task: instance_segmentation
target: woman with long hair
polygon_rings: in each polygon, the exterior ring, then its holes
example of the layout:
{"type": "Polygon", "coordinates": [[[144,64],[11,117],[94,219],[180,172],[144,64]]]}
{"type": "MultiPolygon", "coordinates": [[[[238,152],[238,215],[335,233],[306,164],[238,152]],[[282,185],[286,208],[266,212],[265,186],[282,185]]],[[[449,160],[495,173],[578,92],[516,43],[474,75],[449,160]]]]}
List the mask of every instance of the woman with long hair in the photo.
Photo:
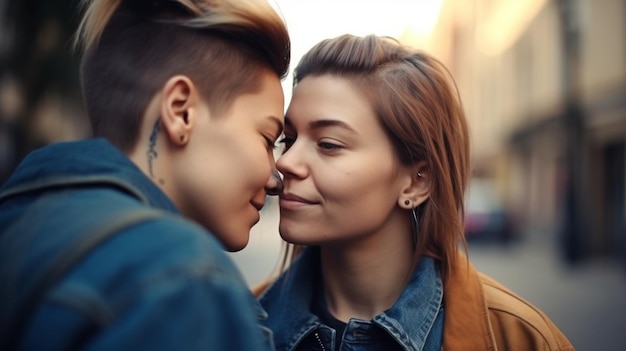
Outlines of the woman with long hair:
{"type": "Polygon", "coordinates": [[[263,323],[273,331],[277,350],[566,350],[572,349],[567,339],[543,313],[498,283],[475,270],[460,247],[465,246],[463,224],[464,196],[470,173],[469,135],[466,119],[454,81],[444,66],[430,55],[404,47],[393,39],[371,35],[364,37],[345,35],[318,43],[300,61],[294,72],[294,91],[285,119],[284,152],[277,162],[277,168],[284,176],[284,191],[280,198],[280,235],[295,247],[289,267],[259,298],[270,317],[263,323]]]}

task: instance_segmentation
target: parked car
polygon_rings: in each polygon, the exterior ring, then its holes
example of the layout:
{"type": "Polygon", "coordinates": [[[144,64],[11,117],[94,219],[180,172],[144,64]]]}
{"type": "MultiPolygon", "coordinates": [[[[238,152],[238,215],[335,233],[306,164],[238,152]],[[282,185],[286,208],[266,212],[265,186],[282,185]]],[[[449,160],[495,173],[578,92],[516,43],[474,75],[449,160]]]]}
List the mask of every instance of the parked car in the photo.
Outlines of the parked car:
{"type": "Polygon", "coordinates": [[[496,190],[494,182],[490,179],[486,178],[473,178],[466,193],[465,212],[465,220],[464,225],[467,242],[490,242],[509,243],[514,237],[514,228],[511,216],[502,203],[496,190]]]}

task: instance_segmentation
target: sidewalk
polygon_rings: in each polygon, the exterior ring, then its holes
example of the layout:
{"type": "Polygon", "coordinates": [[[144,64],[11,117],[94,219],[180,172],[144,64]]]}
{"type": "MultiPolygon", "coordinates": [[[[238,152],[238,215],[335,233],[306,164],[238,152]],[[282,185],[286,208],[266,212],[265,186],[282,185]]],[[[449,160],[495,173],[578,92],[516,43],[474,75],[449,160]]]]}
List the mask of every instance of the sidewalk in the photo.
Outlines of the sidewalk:
{"type": "Polygon", "coordinates": [[[626,271],[616,261],[592,261],[573,267],[561,262],[549,238],[543,241],[534,239],[506,249],[495,246],[471,246],[469,252],[471,260],[478,269],[498,280],[541,309],[549,316],[570,340],[577,350],[607,351],[626,350],[626,271]]]}

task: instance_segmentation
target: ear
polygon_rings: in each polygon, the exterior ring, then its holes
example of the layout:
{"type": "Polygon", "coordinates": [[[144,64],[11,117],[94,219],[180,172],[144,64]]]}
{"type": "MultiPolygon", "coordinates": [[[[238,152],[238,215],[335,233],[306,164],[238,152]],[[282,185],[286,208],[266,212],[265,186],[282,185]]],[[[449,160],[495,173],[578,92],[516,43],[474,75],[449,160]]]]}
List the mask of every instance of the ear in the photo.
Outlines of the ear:
{"type": "Polygon", "coordinates": [[[429,198],[430,194],[431,180],[431,175],[430,168],[426,162],[421,162],[416,165],[411,166],[407,168],[407,185],[403,188],[398,200],[398,203],[401,208],[408,209],[416,208],[429,198]]]}
{"type": "Polygon", "coordinates": [[[191,132],[197,121],[200,103],[199,92],[191,80],[187,76],[178,75],[170,78],[165,84],[162,91],[163,95],[161,106],[161,121],[163,128],[171,143],[175,145],[183,146],[187,144],[191,137],[191,132]]]}

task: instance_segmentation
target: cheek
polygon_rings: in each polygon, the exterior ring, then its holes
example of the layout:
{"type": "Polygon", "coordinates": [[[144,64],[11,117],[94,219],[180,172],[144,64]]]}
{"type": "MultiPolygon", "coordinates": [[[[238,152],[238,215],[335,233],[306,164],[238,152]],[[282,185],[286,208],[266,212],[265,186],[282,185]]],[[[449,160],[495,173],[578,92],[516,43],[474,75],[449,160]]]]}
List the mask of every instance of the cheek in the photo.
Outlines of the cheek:
{"type": "Polygon", "coordinates": [[[382,193],[387,193],[391,192],[391,185],[389,176],[380,171],[376,165],[372,165],[371,169],[345,169],[340,171],[334,170],[331,172],[319,172],[315,178],[317,187],[324,198],[330,203],[340,205],[346,209],[371,206],[373,201],[382,193]]]}
{"type": "Polygon", "coordinates": [[[212,199],[217,195],[215,185],[222,177],[220,169],[213,167],[211,162],[200,154],[195,153],[185,158],[174,164],[172,173],[173,173],[172,179],[168,179],[168,184],[174,191],[177,202],[183,211],[191,213],[196,216],[199,216],[206,212],[206,199],[212,199]]]}
{"type": "Polygon", "coordinates": [[[250,184],[258,191],[266,186],[267,183],[270,178],[273,166],[273,160],[265,149],[261,152],[255,152],[249,160],[245,166],[247,167],[247,174],[250,180],[250,184]]]}
{"type": "Polygon", "coordinates": [[[242,145],[236,153],[230,160],[229,172],[225,176],[230,178],[234,181],[239,182],[239,187],[251,188],[256,192],[265,186],[271,174],[272,163],[267,150],[261,146],[250,144],[242,145]]]}
{"type": "Polygon", "coordinates": [[[329,220],[339,223],[359,225],[355,222],[376,222],[384,220],[395,207],[397,197],[394,184],[391,180],[391,172],[382,172],[374,166],[371,170],[362,170],[358,172],[344,172],[341,176],[334,179],[325,177],[323,182],[318,183],[319,189],[327,204],[327,215],[329,220]],[[346,221],[346,218],[360,218],[360,221],[346,221]]]}

